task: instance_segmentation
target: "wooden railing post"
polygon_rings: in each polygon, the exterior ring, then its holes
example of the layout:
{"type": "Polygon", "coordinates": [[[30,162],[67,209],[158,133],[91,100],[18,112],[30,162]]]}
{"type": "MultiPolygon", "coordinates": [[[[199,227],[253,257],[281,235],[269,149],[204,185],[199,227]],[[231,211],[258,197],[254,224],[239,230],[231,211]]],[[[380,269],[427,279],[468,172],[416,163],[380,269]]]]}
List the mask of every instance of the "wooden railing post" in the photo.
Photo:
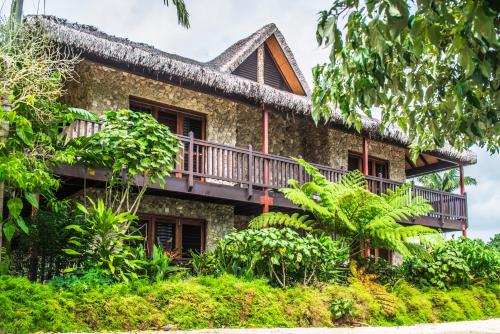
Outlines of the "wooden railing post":
{"type": "Polygon", "coordinates": [[[383,184],[382,173],[380,173],[378,174],[379,180],[378,194],[382,194],[383,191],[382,190],[383,184]]]}
{"type": "Polygon", "coordinates": [[[249,145],[248,148],[248,197],[249,199],[252,198],[253,194],[253,162],[252,145],[249,145]]]}
{"type": "Polygon", "coordinates": [[[188,191],[191,191],[193,187],[194,183],[193,166],[194,154],[193,156],[194,146],[194,135],[192,131],[190,131],[189,134],[189,143],[188,164],[188,191]]]}
{"type": "Polygon", "coordinates": [[[444,223],[444,203],[443,194],[441,193],[439,193],[440,199],[440,224],[443,225],[444,223]]]}

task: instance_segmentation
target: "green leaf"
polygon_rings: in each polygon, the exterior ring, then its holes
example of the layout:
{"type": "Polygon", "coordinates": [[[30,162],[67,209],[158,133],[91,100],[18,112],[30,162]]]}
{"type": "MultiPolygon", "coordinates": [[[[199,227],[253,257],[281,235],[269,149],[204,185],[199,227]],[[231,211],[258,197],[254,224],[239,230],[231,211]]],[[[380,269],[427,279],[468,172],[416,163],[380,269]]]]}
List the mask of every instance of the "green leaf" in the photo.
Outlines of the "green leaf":
{"type": "Polygon", "coordinates": [[[87,215],[89,215],[89,212],[85,206],[80,203],[76,203],[76,205],[78,209],[79,210],[83,213],[87,215]]]}
{"type": "Polygon", "coordinates": [[[72,249],[63,249],[64,252],[69,255],[82,255],[81,253],[72,249]]]}
{"type": "Polygon", "coordinates": [[[16,219],[17,224],[22,231],[26,234],[29,234],[29,228],[22,217],[21,216],[17,216],[16,219]]]}
{"type": "Polygon", "coordinates": [[[38,208],[39,208],[39,204],[37,198],[36,199],[36,194],[31,192],[25,192],[24,194],[26,199],[33,207],[38,208]]]}
{"type": "Polygon", "coordinates": [[[23,204],[21,199],[16,197],[17,198],[12,198],[8,200],[7,205],[10,215],[14,217],[15,218],[19,217],[23,207],[23,204]]]}
{"type": "Polygon", "coordinates": [[[18,136],[26,145],[31,146],[33,145],[33,130],[31,126],[29,125],[23,125],[19,126],[16,126],[16,133],[18,136]]]}
{"type": "Polygon", "coordinates": [[[11,222],[8,222],[3,225],[3,232],[5,236],[6,239],[10,242],[12,239],[17,229],[15,224],[11,222]]]}

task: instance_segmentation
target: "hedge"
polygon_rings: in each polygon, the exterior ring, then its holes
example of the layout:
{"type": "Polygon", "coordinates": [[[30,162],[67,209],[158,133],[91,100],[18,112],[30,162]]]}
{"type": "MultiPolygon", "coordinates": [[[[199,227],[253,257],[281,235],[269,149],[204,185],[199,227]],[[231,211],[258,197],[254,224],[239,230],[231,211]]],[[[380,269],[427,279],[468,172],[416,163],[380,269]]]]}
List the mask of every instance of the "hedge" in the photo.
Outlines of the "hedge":
{"type": "Polygon", "coordinates": [[[139,281],[128,284],[114,284],[88,288],[83,287],[63,289],[31,282],[24,278],[7,276],[0,277],[0,332],[13,333],[23,333],[40,331],[61,332],[109,331],[157,329],[169,324],[175,325],[180,329],[216,328],[221,327],[317,327],[349,324],[360,325],[403,325],[427,322],[456,321],[500,317],[500,285],[455,288],[447,291],[433,289],[419,290],[402,281],[388,291],[382,286],[371,282],[368,284],[354,281],[348,286],[327,285],[320,288],[307,288],[297,287],[284,290],[271,287],[263,280],[246,281],[227,275],[218,277],[209,276],[165,281],[155,284],[139,281]],[[332,303],[342,298],[352,301],[351,315],[335,320],[331,310],[332,303]]]}

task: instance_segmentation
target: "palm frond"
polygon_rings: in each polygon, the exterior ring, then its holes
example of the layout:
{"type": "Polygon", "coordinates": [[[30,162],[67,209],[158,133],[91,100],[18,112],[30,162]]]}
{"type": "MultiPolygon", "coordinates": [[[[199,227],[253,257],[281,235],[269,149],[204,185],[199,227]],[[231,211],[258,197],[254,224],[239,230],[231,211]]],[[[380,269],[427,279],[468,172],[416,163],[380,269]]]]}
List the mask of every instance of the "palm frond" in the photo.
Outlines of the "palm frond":
{"type": "Polygon", "coordinates": [[[298,213],[294,213],[291,215],[279,212],[268,212],[260,215],[251,220],[248,227],[255,229],[261,229],[266,227],[277,226],[281,226],[307,231],[312,231],[315,221],[306,215],[301,215],[298,213]]]}

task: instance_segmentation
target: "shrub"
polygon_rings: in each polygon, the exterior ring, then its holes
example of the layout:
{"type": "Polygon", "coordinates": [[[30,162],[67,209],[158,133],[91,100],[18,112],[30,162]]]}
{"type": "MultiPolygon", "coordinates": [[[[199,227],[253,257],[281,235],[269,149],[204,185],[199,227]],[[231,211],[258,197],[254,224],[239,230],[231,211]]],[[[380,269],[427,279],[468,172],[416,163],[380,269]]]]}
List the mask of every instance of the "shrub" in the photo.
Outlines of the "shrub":
{"type": "Polygon", "coordinates": [[[247,278],[262,277],[269,279],[271,283],[284,287],[297,283],[307,285],[314,281],[333,282],[340,282],[345,276],[344,271],[339,267],[347,262],[349,248],[340,241],[334,241],[328,236],[315,237],[308,234],[302,237],[296,232],[288,228],[279,229],[273,228],[268,229],[256,230],[249,229],[227,235],[217,246],[215,253],[222,270],[229,273],[247,278]]]}
{"type": "Polygon", "coordinates": [[[330,309],[334,321],[338,321],[346,317],[350,317],[354,314],[354,310],[353,306],[354,302],[351,298],[338,298],[340,299],[333,300],[331,304],[330,305],[330,309]]]}
{"type": "Polygon", "coordinates": [[[432,251],[429,257],[415,258],[407,259],[403,265],[404,274],[407,280],[422,286],[433,286],[441,288],[449,288],[455,285],[459,285],[463,286],[478,282],[498,282],[499,277],[498,273],[500,269],[500,253],[490,247],[488,247],[480,240],[475,240],[460,238],[446,241],[442,246],[432,251]]]}
{"type": "Polygon", "coordinates": [[[469,266],[463,257],[461,252],[453,243],[446,242],[444,245],[432,251],[429,257],[414,257],[405,259],[403,266],[405,276],[409,281],[421,286],[432,286],[444,289],[448,288],[454,285],[465,286],[470,284],[472,277],[469,266]]]}

